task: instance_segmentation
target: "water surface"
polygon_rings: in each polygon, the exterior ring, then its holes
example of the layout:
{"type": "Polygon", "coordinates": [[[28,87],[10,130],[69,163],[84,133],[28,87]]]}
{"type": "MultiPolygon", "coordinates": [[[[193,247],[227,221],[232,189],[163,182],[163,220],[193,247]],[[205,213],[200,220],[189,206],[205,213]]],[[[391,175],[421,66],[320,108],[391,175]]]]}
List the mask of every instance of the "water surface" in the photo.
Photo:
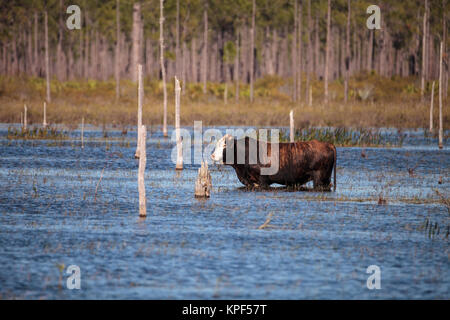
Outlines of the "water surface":
{"type": "Polygon", "coordinates": [[[450,151],[438,150],[436,140],[426,136],[420,131],[407,131],[401,148],[338,148],[338,187],[336,193],[325,193],[278,190],[251,192],[242,189],[232,168],[211,166],[213,189],[209,200],[196,200],[193,194],[198,165],[185,165],[183,172],[176,172],[170,158],[174,143],[163,138],[159,132],[152,132],[147,143],[147,170],[145,176],[148,218],[144,220],[138,217],[137,171],[138,161],[133,159],[135,148],[135,131],[122,136],[120,131],[108,131],[108,139],[102,140],[103,132],[94,128],[87,130],[84,150],[80,148],[79,131],[70,132],[71,139],[66,141],[11,141],[6,139],[7,126],[1,126],[0,135],[0,298],[42,299],[308,299],[449,299],[450,282],[448,236],[449,214],[435,190],[445,197],[449,196],[450,151]],[[81,268],[81,290],[67,290],[65,269],[72,264],[81,268]],[[366,284],[370,264],[381,267],[381,290],[369,290],[366,284]],[[427,222],[437,226],[431,234],[426,226],[427,222]],[[270,217],[267,229],[257,229],[270,217]],[[378,205],[379,197],[388,201],[385,205],[378,205]]]}

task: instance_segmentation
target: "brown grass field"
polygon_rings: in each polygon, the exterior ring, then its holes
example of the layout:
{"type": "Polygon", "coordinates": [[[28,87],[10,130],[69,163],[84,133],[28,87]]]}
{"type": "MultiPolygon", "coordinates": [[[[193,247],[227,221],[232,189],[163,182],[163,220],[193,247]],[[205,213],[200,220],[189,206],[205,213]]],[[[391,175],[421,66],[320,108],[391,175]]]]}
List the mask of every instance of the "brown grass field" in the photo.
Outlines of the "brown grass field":
{"type": "MultiPolygon", "coordinates": [[[[431,83],[427,84],[425,100],[421,101],[418,78],[381,78],[375,75],[366,74],[353,77],[350,82],[350,101],[346,106],[343,101],[344,88],[342,79],[330,83],[330,101],[328,105],[323,105],[323,82],[317,80],[313,82],[313,105],[308,107],[304,101],[305,95],[305,85],[302,86],[302,100],[295,104],[291,100],[291,81],[273,77],[266,77],[258,80],[255,85],[255,103],[249,103],[249,85],[240,84],[240,101],[236,104],[234,94],[235,84],[228,84],[228,104],[224,103],[224,92],[225,84],[208,83],[208,94],[203,96],[202,85],[189,83],[183,89],[181,100],[181,124],[192,126],[194,120],[202,120],[204,125],[245,126],[289,126],[289,111],[294,108],[296,128],[318,127],[322,126],[356,128],[429,128],[429,115],[431,83]]],[[[129,81],[125,80],[121,82],[121,98],[117,102],[115,98],[115,84],[113,80],[102,82],[93,80],[60,82],[53,80],[51,84],[52,102],[47,105],[47,121],[51,123],[64,124],[71,128],[77,128],[83,116],[86,123],[97,125],[109,125],[124,127],[135,125],[137,116],[137,86],[129,81]]],[[[45,97],[45,79],[24,77],[12,78],[0,77],[0,123],[19,123],[24,103],[28,106],[28,124],[38,124],[42,122],[43,104],[45,97]]],[[[162,83],[146,79],[143,118],[144,123],[152,125],[161,125],[163,116],[162,83]]],[[[174,124],[174,83],[168,82],[168,124],[174,124]]],[[[448,99],[443,99],[443,117],[444,129],[449,127],[450,111],[447,107],[448,99]]],[[[436,86],[434,101],[434,128],[438,127],[438,86],[436,86]]]]}

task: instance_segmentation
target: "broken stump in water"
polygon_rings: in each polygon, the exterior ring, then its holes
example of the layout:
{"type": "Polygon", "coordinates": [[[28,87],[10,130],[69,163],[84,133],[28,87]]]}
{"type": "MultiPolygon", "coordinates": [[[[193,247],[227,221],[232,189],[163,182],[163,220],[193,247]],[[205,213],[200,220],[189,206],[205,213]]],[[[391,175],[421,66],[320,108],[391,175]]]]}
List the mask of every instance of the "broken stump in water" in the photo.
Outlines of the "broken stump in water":
{"type": "Polygon", "coordinates": [[[202,161],[201,168],[199,168],[198,172],[198,176],[195,185],[195,197],[198,198],[209,198],[210,196],[210,192],[212,184],[211,181],[211,176],[209,171],[207,162],[202,161]]]}

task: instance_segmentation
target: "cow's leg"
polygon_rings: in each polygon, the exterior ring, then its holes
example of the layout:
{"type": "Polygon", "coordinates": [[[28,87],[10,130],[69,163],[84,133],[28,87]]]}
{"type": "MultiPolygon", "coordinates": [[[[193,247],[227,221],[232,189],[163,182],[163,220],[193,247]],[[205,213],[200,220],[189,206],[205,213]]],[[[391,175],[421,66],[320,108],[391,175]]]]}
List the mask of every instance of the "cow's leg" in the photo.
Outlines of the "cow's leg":
{"type": "Polygon", "coordinates": [[[314,172],[313,182],[314,188],[314,189],[320,191],[331,191],[331,174],[330,174],[325,170],[318,170],[314,172]]]}
{"type": "Polygon", "coordinates": [[[269,178],[266,176],[261,176],[260,174],[259,178],[259,182],[258,183],[260,188],[263,189],[269,189],[271,183],[269,178]]]}
{"type": "Polygon", "coordinates": [[[238,174],[237,176],[239,180],[244,186],[248,188],[252,188],[253,186],[253,185],[247,178],[242,176],[238,174]]]}
{"type": "Polygon", "coordinates": [[[238,180],[247,188],[252,188],[252,182],[250,181],[250,177],[244,168],[239,166],[233,166],[233,167],[235,170],[238,180]]]}

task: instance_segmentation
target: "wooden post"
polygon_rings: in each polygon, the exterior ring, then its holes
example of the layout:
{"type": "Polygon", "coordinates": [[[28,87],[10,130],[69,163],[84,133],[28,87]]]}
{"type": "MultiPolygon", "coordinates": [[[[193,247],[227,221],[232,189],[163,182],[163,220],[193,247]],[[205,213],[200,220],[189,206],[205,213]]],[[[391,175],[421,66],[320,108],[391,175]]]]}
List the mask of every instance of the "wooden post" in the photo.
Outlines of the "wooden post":
{"type": "Polygon", "coordinates": [[[138,66],[138,114],[137,135],[137,146],[135,154],[135,158],[138,159],[140,156],[140,142],[139,140],[141,136],[139,132],[142,126],[142,114],[143,94],[143,87],[142,70],[142,66],[140,63],[138,66]]]}
{"type": "Polygon", "coordinates": [[[433,117],[434,99],[434,95],[435,81],[433,81],[432,86],[431,98],[430,113],[430,132],[431,134],[433,131],[433,117]]]}
{"type": "Polygon", "coordinates": [[[294,131],[294,121],[293,110],[291,110],[290,113],[290,141],[291,143],[295,142],[294,131]]]}
{"type": "Polygon", "coordinates": [[[146,128],[143,124],[138,130],[140,137],[138,140],[140,144],[139,148],[140,150],[139,164],[138,177],[139,199],[139,217],[146,217],[146,196],[144,178],[146,163],[146,128]]]}
{"type": "Polygon", "coordinates": [[[175,123],[176,137],[177,151],[177,155],[176,170],[183,170],[183,162],[182,147],[182,143],[180,133],[180,93],[181,89],[180,86],[179,81],[176,76],[175,79],[175,123]]]}
{"type": "Polygon", "coordinates": [[[23,132],[23,112],[21,112],[20,115],[20,122],[22,130],[23,132]]]}
{"type": "Polygon", "coordinates": [[[443,43],[441,40],[440,47],[440,51],[439,72],[439,149],[443,149],[443,127],[442,106],[442,95],[443,75],[443,43]]]}
{"type": "Polygon", "coordinates": [[[27,130],[27,107],[25,103],[24,108],[24,119],[23,124],[24,130],[27,130]]]}
{"type": "Polygon", "coordinates": [[[202,161],[201,168],[199,168],[198,172],[198,176],[195,185],[195,197],[198,198],[209,198],[210,196],[210,191],[212,186],[211,181],[211,176],[209,171],[207,162],[202,161]]]}
{"type": "Polygon", "coordinates": [[[82,117],[81,132],[81,148],[84,149],[84,117],[82,117]]]}
{"type": "Polygon", "coordinates": [[[46,102],[44,102],[43,113],[43,128],[45,129],[47,127],[46,114],[46,102]]]}

